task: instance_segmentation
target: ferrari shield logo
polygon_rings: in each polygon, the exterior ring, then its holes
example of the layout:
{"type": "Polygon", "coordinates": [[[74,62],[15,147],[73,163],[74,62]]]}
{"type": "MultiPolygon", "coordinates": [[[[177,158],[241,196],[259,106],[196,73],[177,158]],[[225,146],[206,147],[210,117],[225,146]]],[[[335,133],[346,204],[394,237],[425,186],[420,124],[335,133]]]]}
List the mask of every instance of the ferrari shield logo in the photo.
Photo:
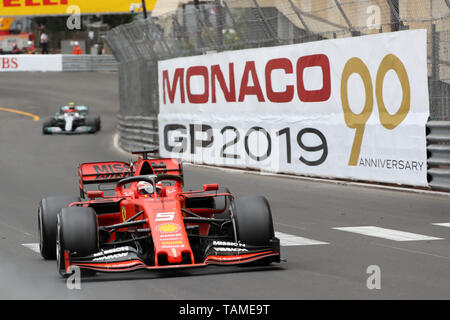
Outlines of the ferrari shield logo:
{"type": "Polygon", "coordinates": [[[122,219],[125,223],[126,219],[126,208],[124,207],[122,207],[121,211],[122,217],[122,219]]]}

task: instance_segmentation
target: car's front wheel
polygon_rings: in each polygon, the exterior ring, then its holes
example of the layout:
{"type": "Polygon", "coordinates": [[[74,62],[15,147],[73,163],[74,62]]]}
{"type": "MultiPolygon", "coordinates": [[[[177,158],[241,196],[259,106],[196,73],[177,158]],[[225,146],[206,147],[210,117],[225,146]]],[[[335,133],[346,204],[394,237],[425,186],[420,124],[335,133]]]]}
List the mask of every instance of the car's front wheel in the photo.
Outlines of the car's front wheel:
{"type": "Polygon", "coordinates": [[[57,249],[57,264],[59,273],[64,277],[70,275],[67,271],[68,263],[68,255],[81,257],[90,255],[99,251],[99,245],[98,224],[97,217],[92,208],[86,207],[71,207],[62,209],[57,219],[57,239],[56,243],[57,249]]]}
{"type": "Polygon", "coordinates": [[[270,246],[270,242],[274,237],[274,231],[271,210],[268,202],[266,198],[261,196],[248,196],[246,197],[235,197],[233,204],[233,218],[237,240],[248,245],[259,246],[270,246]]]}
{"type": "Polygon", "coordinates": [[[41,200],[38,209],[38,227],[40,250],[41,255],[44,259],[51,260],[56,258],[56,232],[57,216],[62,208],[69,206],[71,203],[80,201],[80,197],[68,196],[58,196],[54,197],[48,197],[41,200]]]}

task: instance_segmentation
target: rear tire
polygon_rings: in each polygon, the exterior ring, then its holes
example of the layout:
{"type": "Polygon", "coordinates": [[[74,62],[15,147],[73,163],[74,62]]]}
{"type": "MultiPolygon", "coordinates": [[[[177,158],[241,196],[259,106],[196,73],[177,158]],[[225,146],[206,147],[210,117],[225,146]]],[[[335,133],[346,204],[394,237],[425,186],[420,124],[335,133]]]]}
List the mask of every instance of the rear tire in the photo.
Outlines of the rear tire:
{"type": "Polygon", "coordinates": [[[38,224],[40,251],[42,257],[47,260],[52,260],[56,258],[56,238],[57,232],[56,228],[57,224],[57,216],[62,208],[66,207],[72,203],[81,201],[79,197],[69,196],[58,196],[56,197],[48,197],[41,200],[38,209],[38,224]]]}
{"type": "MultiPolygon", "coordinates": [[[[57,218],[57,264],[59,273],[64,277],[69,275],[66,271],[65,251],[67,251],[72,255],[81,257],[90,255],[99,251],[99,246],[98,223],[97,217],[93,209],[88,207],[70,207],[68,208],[63,208],[57,218]]],[[[89,272],[89,274],[95,274],[95,272],[89,272]]]]}

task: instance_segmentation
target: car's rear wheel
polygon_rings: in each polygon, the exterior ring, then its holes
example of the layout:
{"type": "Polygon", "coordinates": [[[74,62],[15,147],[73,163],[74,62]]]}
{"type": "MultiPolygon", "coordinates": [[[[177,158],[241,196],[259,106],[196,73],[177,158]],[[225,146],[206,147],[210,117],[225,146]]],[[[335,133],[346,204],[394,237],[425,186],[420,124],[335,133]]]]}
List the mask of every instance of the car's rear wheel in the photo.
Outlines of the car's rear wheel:
{"type": "Polygon", "coordinates": [[[44,259],[51,260],[56,258],[56,236],[57,232],[56,228],[57,220],[57,216],[62,208],[66,207],[72,203],[81,201],[79,197],[69,196],[57,196],[55,197],[48,197],[41,200],[38,209],[38,227],[39,235],[40,253],[44,259]]]}
{"type": "Polygon", "coordinates": [[[56,243],[57,249],[57,262],[58,270],[63,277],[68,276],[66,254],[69,253],[73,256],[81,257],[90,255],[99,251],[99,246],[98,223],[97,217],[93,209],[88,207],[70,207],[68,208],[63,208],[57,218],[57,239],[56,243]]]}

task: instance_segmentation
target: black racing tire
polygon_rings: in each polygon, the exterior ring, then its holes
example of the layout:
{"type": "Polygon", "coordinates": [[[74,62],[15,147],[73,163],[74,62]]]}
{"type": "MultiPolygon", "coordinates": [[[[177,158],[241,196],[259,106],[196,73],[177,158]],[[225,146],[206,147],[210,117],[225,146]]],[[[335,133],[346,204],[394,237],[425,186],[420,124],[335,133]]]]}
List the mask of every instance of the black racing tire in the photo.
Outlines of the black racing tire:
{"type": "Polygon", "coordinates": [[[42,257],[47,260],[54,260],[56,257],[56,242],[57,232],[56,228],[57,224],[57,216],[62,208],[66,207],[72,203],[81,201],[79,197],[69,196],[58,196],[54,197],[48,197],[41,200],[38,209],[38,226],[39,236],[40,252],[42,257]]]}
{"type": "Polygon", "coordinates": [[[100,116],[96,116],[95,118],[95,122],[97,130],[98,131],[100,131],[101,127],[101,121],[100,116]]]}
{"type": "Polygon", "coordinates": [[[67,277],[65,258],[64,254],[67,250],[71,256],[76,256],[81,257],[90,255],[99,251],[99,244],[98,223],[97,216],[92,208],[88,207],[70,207],[68,208],[63,208],[57,218],[57,242],[56,246],[58,271],[63,277],[67,277]]]}
{"type": "Polygon", "coordinates": [[[64,249],[69,251],[76,256],[86,256],[99,251],[99,241],[97,216],[92,208],[88,207],[69,207],[67,208],[63,208],[60,213],[58,218],[60,235],[59,235],[64,244],[64,249]]]}
{"type": "Polygon", "coordinates": [[[43,129],[43,134],[50,134],[46,129],[50,127],[51,127],[55,126],[56,122],[54,118],[50,118],[48,119],[43,122],[42,131],[43,129]]]}
{"type": "Polygon", "coordinates": [[[86,118],[86,125],[92,127],[92,131],[90,132],[94,133],[98,132],[101,128],[101,123],[100,116],[90,116],[86,118]]]}
{"type": "Polygon", "coordinates": [[[270,242],[274,237],[274,230],[271,210],[268,202],[266,198],[262,196],[248,196],[246,197],[235,197],[233,204],[233,214],[237,240],[245,244],[256,246],[270,246],[270,242]]]}

